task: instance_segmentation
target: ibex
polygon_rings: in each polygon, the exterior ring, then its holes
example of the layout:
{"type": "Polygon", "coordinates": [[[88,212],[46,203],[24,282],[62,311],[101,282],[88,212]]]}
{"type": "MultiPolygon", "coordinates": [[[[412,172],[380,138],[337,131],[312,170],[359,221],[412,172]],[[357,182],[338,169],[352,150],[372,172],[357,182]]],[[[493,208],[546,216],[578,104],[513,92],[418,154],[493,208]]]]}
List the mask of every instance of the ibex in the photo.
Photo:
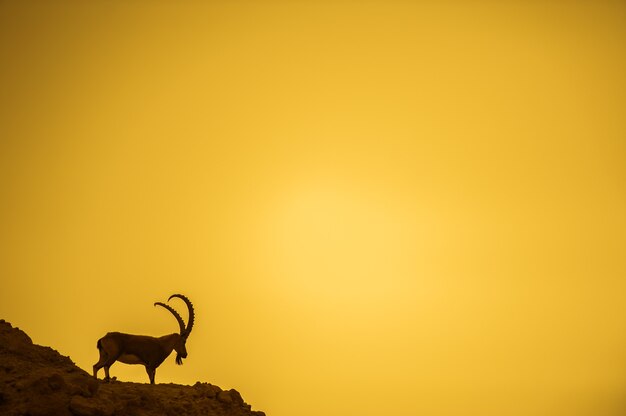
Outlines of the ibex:
{"type": "Polygon", "coordinates": [[[98,369],[104,367],[106,381],[110,380],[109,371],[110,366],[116,361],[128,364],[141,364],[145,366],[151,384],[155,384],[155,373],[158,366],[171,354],[172,350],[177,351],[176,361],[177,365],[182,365],[182,359],[187,357],[186,341],[193,327],[195,316],[192,303],[186,296],[179,294],[174,294],[169,297],[168,301],[175,297],[182,299],[187,305],[189,313],[189,318],[186,326],[180,315],[169,305],[159,302],[153,303],[170,311],[179,323],[180,333],[175,333],[159,337],[126,334],[117,332],[109,332],[96,343],[100,354],[99,360],[93,367],[93,375],[97,378],[98,369]]]}

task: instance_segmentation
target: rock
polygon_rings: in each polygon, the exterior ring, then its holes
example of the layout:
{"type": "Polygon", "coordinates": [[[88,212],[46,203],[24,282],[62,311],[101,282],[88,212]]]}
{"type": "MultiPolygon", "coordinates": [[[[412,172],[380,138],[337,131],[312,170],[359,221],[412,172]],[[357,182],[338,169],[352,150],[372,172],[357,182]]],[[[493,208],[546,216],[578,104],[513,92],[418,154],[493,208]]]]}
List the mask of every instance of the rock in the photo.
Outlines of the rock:
{"type": "Polygon", "coordinates": [[[231,404],[233,403],[233,399],[229,391],[220,391],[217,395],[217,399],[221,402],[227,404],[231,404]]]}
{"type": "Polygon", "coordinates": [[[213,398],[215,398],[222,390],[220,387],[209,384],[207,386],[206,393],[206,397],[213,398]]]}
{"type": "Polygon", "coordinates": [[[80,395],[87,398],[92,397],[96,394],[100,386],[100,384],[97,379],[91,377],[84,374],[79,374],[73,373],[67,377],[67,381],[70,386],[70,393],[73,395],[80,395]]]}
{"type": "Polygon", "coordinates": [[[245,405],[244,404],[244,401],[241,395],[237,390],[233,389],[229,390],[229,391],[232,401],[241,406],[245,405]]]}
{"type": "Polygon", "coordinates": [[[56,373],[48,377],[48,385],[50,389],[54,391],[66,388],[67,386],[62,376],[56,373]]]}
{"type": "Polygon", "coordinates": [[[85,398],[81,396],[72,396],[69,406],[69,410],[71,411],[72,415],[79,416],[111,416],[114,411],[113,407],[93,400],[85,398]]]}

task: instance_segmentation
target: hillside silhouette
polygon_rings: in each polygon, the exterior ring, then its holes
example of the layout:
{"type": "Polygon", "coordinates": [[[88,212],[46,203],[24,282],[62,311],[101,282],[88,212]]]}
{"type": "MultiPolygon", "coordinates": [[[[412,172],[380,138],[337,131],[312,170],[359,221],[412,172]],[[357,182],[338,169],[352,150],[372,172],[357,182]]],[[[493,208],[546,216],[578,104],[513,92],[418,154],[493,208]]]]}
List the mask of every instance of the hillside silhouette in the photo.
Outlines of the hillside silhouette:
{"type": "Polygon", "coordinates": [[[186,416],[266,416],[262,411],[253,411],[236,390],[224,390],[211,384],[198,382],[194,386],[171,384],[147,384],[115,381],[108,383],[96,379],[73,363],[69,357],[63,356],[50,347],[35,345],[27,334],[4,320],[0,320],[0,414],[6,416],[154,416],[159,415],[186,416]]]}

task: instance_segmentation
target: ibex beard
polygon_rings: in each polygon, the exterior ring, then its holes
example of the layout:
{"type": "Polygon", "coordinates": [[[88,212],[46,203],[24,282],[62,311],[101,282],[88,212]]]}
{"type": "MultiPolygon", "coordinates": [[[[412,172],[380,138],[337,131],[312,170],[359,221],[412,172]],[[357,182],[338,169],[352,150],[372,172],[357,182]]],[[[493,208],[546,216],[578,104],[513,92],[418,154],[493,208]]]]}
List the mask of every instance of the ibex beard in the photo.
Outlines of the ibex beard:
{"type": "Polygon", "coordinates": [[[93,374],[97,379],[97,374],[100,368],[104,367],[106,381],[110,380],[109,369],[112,364],[117,361],[128,364],[141,364],[145,366],[151,384],[155,384],[155,373],[160,364],[170,355],[173,350],[177,351],[176,360],[177,365],[182,365],[182,359],[187,357],[186,342],[193,326],[195,317],[193,306],[186,296],[174,293],[168,300],[177,297],[183,300],[187,305],[189,312],[189,320],[186,326],[178,313],[171,306],[158,302],[154,303],[170,311],[178,321],[180,328],[180,334],[175,333],[159,337],[136,335],[115,332],[108,333],[97,342],[97,347],[100,353],[99,361],[93,367],[93,374]]]}

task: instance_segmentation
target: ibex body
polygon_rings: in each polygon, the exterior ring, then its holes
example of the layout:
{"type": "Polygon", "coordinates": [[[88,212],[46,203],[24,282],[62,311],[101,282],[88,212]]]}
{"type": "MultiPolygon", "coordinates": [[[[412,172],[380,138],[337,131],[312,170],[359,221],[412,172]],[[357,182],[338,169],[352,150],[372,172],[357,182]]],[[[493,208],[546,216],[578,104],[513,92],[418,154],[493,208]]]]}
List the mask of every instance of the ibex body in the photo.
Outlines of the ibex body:
{"type": "Polygon", "coordinates": [[[128,364],[141,364],[145,366],[151,384],[154,384],[156,368],[170,355],[173,350],[177,351],[176,364],[182,364],[182,359],[187,357],[186,341],[193,326],[195,317],[193,306],[187,297],[179,294],[173,294],[168,300],[174,297],[182,299],[187,305],[189,312],[189,320],[186,326],[178,313],[171,306],[158,302],[154,303],[170,311],[178,321],[180,328],[180,334],[175,333],[159,337],[127,334],[116,332],[109,332],[96,343],[100,353],[100,359],[93,367],[93,373],[96,378],[98,370],[104,366],[105,380],[110,380],[109,369],[112,364],[117,361],[128,364]]]}

